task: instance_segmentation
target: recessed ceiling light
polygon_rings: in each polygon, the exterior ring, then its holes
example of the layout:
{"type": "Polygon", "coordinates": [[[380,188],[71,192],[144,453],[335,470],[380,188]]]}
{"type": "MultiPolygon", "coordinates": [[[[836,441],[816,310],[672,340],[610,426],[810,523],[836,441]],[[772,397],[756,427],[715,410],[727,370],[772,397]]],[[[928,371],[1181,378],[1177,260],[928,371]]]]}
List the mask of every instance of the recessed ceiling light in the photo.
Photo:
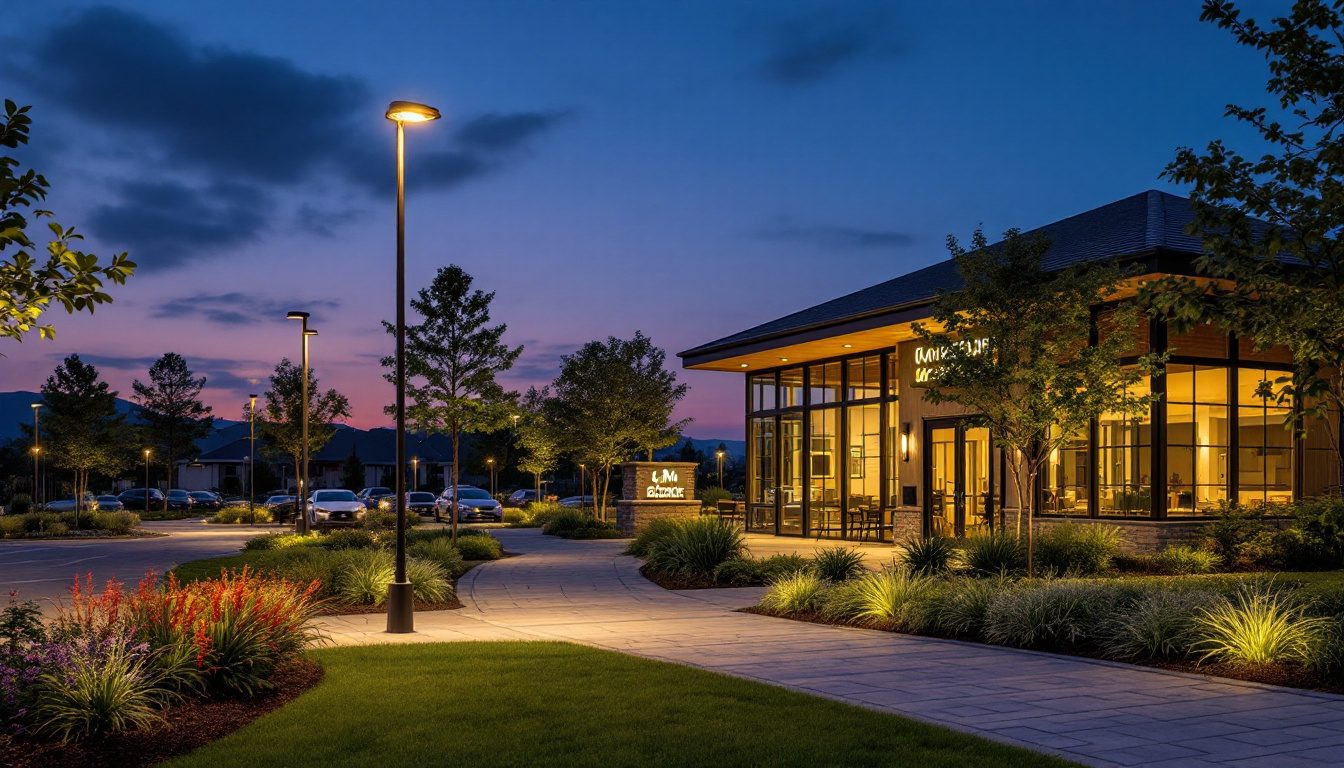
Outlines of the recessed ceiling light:
{"type": "Polygon", "coordinates": [[[789,358],[785,357],[780,357],[779,360],[782,361],[787,362],[789,358]]]}
{"type": "Polygon", "coordinates": [[[741,368],[745,368],[749,367],[747,363],[743,363],[739,365],[741,368]]]}
{"type": "Polygon", "coordinates": [[[850,348],[852,348],[852,344],[843,344],[842,346],[847,349],[850,348]]]}

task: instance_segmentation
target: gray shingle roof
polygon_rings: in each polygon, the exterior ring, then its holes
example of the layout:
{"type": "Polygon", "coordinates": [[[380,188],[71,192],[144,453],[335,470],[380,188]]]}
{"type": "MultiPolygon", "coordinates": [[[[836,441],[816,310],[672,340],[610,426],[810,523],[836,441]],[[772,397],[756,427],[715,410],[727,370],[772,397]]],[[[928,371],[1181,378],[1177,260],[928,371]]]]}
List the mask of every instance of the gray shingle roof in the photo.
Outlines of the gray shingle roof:
{"type": "MultiPolygon", "coordinates": [[[[1185,227],[1195,218],[1186,198],[1155,190],[1150,190],[1029,231],[1049,236],[1053,244],[1043,260],[1048,269],[1059,269],[1074,264],[1135,256],[1161,249],[1197,254],[1201,247],[1200,240],[1185,233],[1185,227]]],[[[680,353],[680,357],[686,358],[808,328],[841,322],[853,318],[926,302],[934,298],[940,290],[955,290],[962,285],[953,261],[949,259],[865,289],[843,296],[680,353]]]]}

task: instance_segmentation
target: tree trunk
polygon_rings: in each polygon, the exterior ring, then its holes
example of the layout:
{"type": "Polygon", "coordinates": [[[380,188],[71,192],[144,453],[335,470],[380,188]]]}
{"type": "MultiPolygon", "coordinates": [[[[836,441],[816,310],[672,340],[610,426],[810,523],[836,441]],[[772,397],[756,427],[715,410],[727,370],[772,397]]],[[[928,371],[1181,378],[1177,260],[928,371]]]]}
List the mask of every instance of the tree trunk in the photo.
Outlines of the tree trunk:
{"type": "Polygon", "coordinates": [[[1033,470],[1028,473],[1028,482],[1031,492],[1029,496],[1028,509],[1026,510],[1027,518],[1028,543],[1027,556],[1028,578],[1034,578],[1034,526],[1035,480],[1039,470],[1033,470]]]}
{"type": "Polygon", "coordinates": [[[452,470],[452,490],[450,511],[451,521],[451,541],[455,545],[457,541],[459,512],[458,503],[460,430],[453,428],[452,435],[453,465],[452,470]]]}

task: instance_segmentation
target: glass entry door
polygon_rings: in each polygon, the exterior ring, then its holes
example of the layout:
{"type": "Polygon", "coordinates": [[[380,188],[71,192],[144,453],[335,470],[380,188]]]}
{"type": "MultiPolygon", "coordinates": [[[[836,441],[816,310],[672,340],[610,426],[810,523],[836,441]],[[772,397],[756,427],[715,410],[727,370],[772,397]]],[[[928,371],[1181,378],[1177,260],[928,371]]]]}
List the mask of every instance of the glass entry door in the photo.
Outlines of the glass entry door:
{"type": "Polygon", "coordinates": [[[993,472],[989,431],[983,427],[973,427],[958,419],[925,421],[926,465],[925,469],[926,531],[931,536],[958,537],[991,529],[993,515],[993,472]]]}

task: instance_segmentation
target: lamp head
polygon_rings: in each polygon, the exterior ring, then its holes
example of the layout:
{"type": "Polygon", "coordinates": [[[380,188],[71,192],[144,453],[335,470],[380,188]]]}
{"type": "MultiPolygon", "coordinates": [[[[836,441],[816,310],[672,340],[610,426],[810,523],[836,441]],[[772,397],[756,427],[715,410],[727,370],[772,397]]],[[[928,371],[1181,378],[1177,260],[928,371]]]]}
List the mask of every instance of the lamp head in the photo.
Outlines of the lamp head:
{"type": "Polygon", "coordinates": [[[718,458],[722,458],[725,456],[725,452],[721,450],[717,451],[716,450],[716,455],[718,458]]]}
{"type": "Polygon", "coordinates": [[[43,407],[44,407],[44,403],[32,403],[31,406],[34,409],[39,409],[43,407]]]}
{"type": "Polygon", "coordinates": [[[310,316],[309,313],[300,311],[291,311],[287,313],[287,319],[296,320],[306,320],[310,316]]]}
{"type": "Polygon", "coordinates": [[[148,458],[151,454],[151,450],[149,449],[145,449],[144,452],[145,457],[148,458]]]}
{"type": "Polygon", "coordinates": [[[314,329],[307,329],[303,332],[305,336],[315,336],[319,333],[314,329]]]}
{"type": "Polygon", "coordinates": [[[36,454],[40,454],[41,450],[41,448],[37,446],[32,447],[32,451],[36,456],[36,454]]]}
{"type": "Polygon", "coordinates": [[[441,114],[436,108],[413,102],[400,100],[391,102],[385,114],[386,118],[401,123],[411,122],[415,123],[432,121],[440,118],[441,114]]]}

